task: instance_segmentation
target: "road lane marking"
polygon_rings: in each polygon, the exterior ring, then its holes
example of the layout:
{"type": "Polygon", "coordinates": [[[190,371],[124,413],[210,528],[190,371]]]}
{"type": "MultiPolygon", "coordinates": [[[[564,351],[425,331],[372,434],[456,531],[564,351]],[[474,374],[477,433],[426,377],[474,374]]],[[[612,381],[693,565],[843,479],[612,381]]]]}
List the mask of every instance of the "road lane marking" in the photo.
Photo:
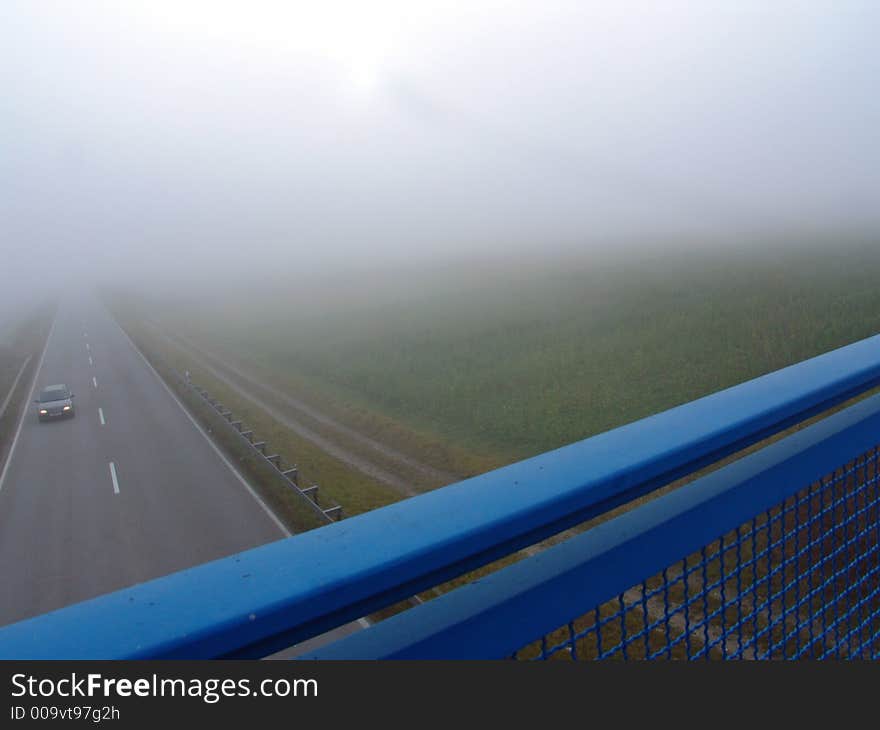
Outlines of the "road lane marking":
{"type": "Polygon", "coordinates": [[[168,385],[118,322],[114,318],[114,322],[124,337],[159,383],[224,464],[236,477],[276,526],[286,537],[290,537],[292,533],[287,528],[245,479],[242,475],[225,456],[217,445],[184,406],[168,385]]]}
{"type": "Polygon", "coordinates": [[[89,352],[90,350],[90,344],[88,343],[86,343],[86,348],[89,352]]]}
{"type": "Polygon", "coordinates": [[[92,365],[93,365],[93,359],[90,355],[89,357],[89,364],[92,365]]]}
{"type": "Polygon", "coordinates": [[[93,386],[96,390],[97,387],[97,384],[96,377],[93,376],[92,380],[93,386]]]}
{"type": "Polygon", "coordinates": [[[109,467],[113,485],[114,493],[118,494],[120,493],[117,475],[115,466],[114,462],[110,462],[109,467]]]}
{"type": "Polygon", "coordinates": [[[106,423],[104,415],[102,408],[99,407],[98,410],[99,417],[101,425],[106,425],[106,423]]]}
{"type": "Polygon", "coordinates": [[[15,378],[3,403],[0,407],[0,418],[2,418],[18,386],[18,384],[27,366],[30,362],[33,355],[29,355],[22,364],[15,378]]]}
{"type": "Polygon", "coordinates": [[[33,400],[33,395],[49,343],[54,332],[57,316],[57,312],[53,319],[49,334],[47,336],[40,359],[35,370],[28,397],[19,419],[19,423],[0,476],[0,490],[2,490],[8,469],[12,461],[15,449],[27,414],[31,412],[28,406],[29,402],[33,400]]]}

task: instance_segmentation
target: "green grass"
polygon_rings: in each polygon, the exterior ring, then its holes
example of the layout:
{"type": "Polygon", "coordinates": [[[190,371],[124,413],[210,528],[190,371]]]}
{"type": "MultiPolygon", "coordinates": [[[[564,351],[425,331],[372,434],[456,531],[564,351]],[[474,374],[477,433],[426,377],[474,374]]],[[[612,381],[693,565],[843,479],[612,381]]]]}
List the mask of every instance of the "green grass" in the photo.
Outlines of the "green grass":
{"type": "MultiPolygon", "coordinates": [[[[267,287],[230,297],[148,304],[148,310],[169,328],[245,367],[254,375],[318,405],[345,422],[441,468],[471,473],[547,450],[623,424],[880,332],[880,247],[874,244],[799,251],[719,255],[676,254],[652,259],[598,263],[579,257],[542,262],[482,262],[479,266],[365,275],[283,288],[267,287]]],[[[441,593],[524,557],[522,551],[437,587],[441,593]]],[[[254,408],[249,416],[283,441],[291,436],[278,429],[254,408]]],[[[619,641],[619,621],[604,628],[602,640],[606,648],[619,641]]],[[[338,478],[350,480],[343,506],[364,479],[350,472],[338,478]]],[[[637,610],[626,613],[628,635],[644,623],[637,610]]],[[[589,656],[597,651],[594,637],[580,641],[581,654],[589,656]]],[[[682,484],[677,482],[637,502],[642,503],[682,484]]],[[[225,402],[230,395],[216,382],[213,387],[225,402]]],[[[650,635],[650,647],[660,646],[661,635],[650,635]]],[[[633,506],[628,504],[603,516],[604,520],[633,506]]],[[[582,630],[590,623],[588,617],[575,621],[582,630]]],[[[600,607],[605,616],[614,606],[600,607]]]]}
{"type": "MultiPolygon", "coordinates": [[[[165,304],[166,324],[200,343],[249,365],[254,373],[327,407],[339,417],[437,465],[471,473],[576,441],[876,333],[880,328],[880,246],[865,246],[725,255],[680,253],[598,263],[586,256],[544,261],[485,261],[469,267],[369,274],[251,292],[241,296],[174,302],[173,313],[165,304]]],[[[162,318],[162,305],[150,306],[162,318]]]]}
{"type": "MultiPolygon", "coordinates": [[[[560,446],[880,332],[880,245],[834,249],[740,255],[673,255],[659,259],[597,264],[585,258],[538,262],[487,262],[467,268],[365,275],[282,289],[268,287],[229,297],[149,303],[143,307],[170,329],[248,369],[254,375],[314,403],[345,422],[441,468],[471,473],[560,446]]],[[[189,369],[220,399],[257,426],[258,433],[302,465],[305,453],[321,476],[319,480],[351,514],[400,498],[369,481],[338,464],[322,471],[320,453],[190,363],[189,369]]],[[[524,557],[520,552],[436,587],[441,593],[524,557]]],[[[606,648],[619,641],[619,622],[608,624],[601,639],[606,648]]],[[[626,614],[627,633],[637,630],[643,617],[633,610],[626,614]]],[[[593,637],[579,642],[583,656],[596,653],[593,637]]],[[[680,485],[679,481],[637,502],[642,503],[680,485]]],[[[634,506],[624,505],[601,518],[606,519],[634,506]]],[[[661,636],[650,635],[650,647],[660,646],[661,636]]]]}

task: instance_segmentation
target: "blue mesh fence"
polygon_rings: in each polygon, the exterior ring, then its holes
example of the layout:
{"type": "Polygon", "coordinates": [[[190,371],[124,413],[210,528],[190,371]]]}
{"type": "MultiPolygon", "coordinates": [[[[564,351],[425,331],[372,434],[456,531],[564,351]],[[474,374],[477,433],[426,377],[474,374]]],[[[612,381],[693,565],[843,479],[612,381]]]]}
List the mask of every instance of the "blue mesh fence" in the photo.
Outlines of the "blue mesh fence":
{"type": "Polygon", "coordinates": [[[877,463],[880,452],[875,448],[789,497],[775,507],[757,516],[637,585],[515,653],[514,659],[714,659],[875,658],[880,656],[880,490],[877,463]]]}

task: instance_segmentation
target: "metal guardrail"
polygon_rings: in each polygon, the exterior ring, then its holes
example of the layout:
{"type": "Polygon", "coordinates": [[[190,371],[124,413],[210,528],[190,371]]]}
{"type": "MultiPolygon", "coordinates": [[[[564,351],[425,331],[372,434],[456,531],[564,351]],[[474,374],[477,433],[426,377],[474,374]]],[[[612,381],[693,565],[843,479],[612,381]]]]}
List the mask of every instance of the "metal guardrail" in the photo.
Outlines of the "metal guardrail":
{"type": "MultiPolygon", "coordinates": [[[[872,621],[876,621],[873,536],[878,530],[874,445],[880,440],[880,402],[872,397],[566,541],[316,652],[315,657],[430,656],[520,656],[772,656],[783,655],[873,652],[872,621]],[[843,587],[850,578],[861,588],[857,597],[843,587]],[[840,636],[848,636],[849,649],[840,649],[840,636]]],[[[257,657],[312,637],[507,555],[643,495],[880,385],[880,337],[874,337],[580,442],[369,513],[0,629],[0,657],[155,658],[257,657]]]]}
{"type": "Polygon", "coordinates": [[[168,367],[182,385],[198,396],[221,416],[229,427],[229,431],[239,436],[243,444],[256,456],[262,459],[272,467],[278,479],[283,486],[291,490],[305,501],[325,523],[341,520],[343,516],[342,506],[336,504],[325,508],[320,505],[318,484],[314,484],[304,488],[300,487],[298,467],[294,464],[285,467],[279,454],[267,453],[268,445],[266,441],[257,441],[253,430],[246,429],[241,420],[236,419],[234,413],[213,397],[203,388],[193,383],[188,372],[184,376],[169,366],[168,367]]]}

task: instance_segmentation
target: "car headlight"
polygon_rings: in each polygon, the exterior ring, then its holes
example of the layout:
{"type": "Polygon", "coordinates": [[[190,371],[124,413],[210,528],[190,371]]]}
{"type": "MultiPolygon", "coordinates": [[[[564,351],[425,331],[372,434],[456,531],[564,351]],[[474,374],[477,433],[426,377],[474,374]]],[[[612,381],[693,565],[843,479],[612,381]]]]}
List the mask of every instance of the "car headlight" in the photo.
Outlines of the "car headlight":
{"type": "Polygon", "coordinates": [[[63,411],[69,411],[71,407],[69,405],[65,405],[63,408],[63,411]]]}
{"type": "Polygon", "coordinates": [[[42,415],[46,415],[48,413],[46,409],[40,409],[39,413],[42,415]]]}

